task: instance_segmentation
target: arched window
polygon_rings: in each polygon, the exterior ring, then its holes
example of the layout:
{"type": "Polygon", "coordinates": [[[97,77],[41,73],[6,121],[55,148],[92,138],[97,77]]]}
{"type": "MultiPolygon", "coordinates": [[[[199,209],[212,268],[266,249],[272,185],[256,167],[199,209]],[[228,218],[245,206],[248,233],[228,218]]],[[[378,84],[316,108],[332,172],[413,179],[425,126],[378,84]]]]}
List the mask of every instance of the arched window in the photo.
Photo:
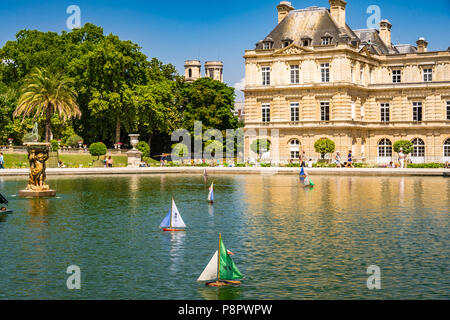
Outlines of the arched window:
{"type": "Polygon", "coordinates": [[[419,138],[417,138],[412,141],[413,147],[413,151],[411,155],[411,157],[425,157],[425,144],[423,140],[419,138]]]}
{"type": "Polygon", "coordinates": [[[382,139],[378,144],[378,157],[392,157],[392,142],[388,139],[382,139]]]}
{"type": "Polygon", "coordinates": [[[444,161],[450,161],[450,138],[448,139],[444,142],[444,161]]]}
{"type": "Polygon", "coordinates": [[[290,144],[290,151],[291,159],[298,159],[300,155],[300,141],[296,139],[292,139],[294,140],[291,140],[289,144],[290,144]]]}
{"type": "Polygon", "coordinates": [[[189,78],[192,78],[192,69],[190,69],[188,70],[189,76],[189,78]]]}

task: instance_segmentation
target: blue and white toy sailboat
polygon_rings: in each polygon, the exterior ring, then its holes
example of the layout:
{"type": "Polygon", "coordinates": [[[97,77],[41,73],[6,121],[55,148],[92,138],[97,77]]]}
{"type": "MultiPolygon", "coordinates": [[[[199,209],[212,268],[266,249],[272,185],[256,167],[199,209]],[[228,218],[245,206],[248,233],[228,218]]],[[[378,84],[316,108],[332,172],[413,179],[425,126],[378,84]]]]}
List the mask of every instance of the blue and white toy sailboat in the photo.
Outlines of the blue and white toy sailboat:
{"type": "Polygon", "coordinates": [[[185,231],[186,227],[186,226],[177,208],[174,200],[172,198],[172,207],[169,211],[169,212],[160,225],[160,229],[161,228],[165,231],[185,231]]]}
{"type": "Polygon", "coordinates": [[[208,202],[212,204],[213,202],[214,204],[214,191],[213,187],[214,189],[213,181],[209,189],[208,200],[208,202]]]}

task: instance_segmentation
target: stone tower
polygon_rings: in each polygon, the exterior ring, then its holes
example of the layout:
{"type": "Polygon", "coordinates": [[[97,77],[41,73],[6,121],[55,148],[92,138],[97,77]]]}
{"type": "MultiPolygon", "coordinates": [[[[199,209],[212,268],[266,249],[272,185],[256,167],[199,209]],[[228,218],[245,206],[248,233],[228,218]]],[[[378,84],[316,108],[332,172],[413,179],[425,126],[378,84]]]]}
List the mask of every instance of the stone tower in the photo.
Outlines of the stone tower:
{"type": "Polygon", "coordinates": [[[213,79],[219,81],[223,82],[223,62],[219,61],[209,61],[205,62],[205,76],[213,79]]]}
{"type": "Polygon", "coordinates": [[[185,69],[185,76],[186,82],[193,82],[201,78],[201,62],[198,60],[187,60],[184,65],[185,69]]]}

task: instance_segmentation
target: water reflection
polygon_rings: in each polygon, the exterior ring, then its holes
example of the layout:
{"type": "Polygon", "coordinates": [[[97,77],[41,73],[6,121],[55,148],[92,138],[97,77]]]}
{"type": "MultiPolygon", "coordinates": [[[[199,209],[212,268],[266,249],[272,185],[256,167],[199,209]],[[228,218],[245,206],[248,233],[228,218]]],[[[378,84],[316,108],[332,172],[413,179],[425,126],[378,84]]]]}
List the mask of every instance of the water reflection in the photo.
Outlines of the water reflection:
{"type": "Polygon", "coordinates": [[[212,287],[208,287],[205,285],[199,285],[198,290],[200,296],[206,300],[238,300],[241,296],[241,287],[237,286],[220,287],[216,288],[212,287]]]}

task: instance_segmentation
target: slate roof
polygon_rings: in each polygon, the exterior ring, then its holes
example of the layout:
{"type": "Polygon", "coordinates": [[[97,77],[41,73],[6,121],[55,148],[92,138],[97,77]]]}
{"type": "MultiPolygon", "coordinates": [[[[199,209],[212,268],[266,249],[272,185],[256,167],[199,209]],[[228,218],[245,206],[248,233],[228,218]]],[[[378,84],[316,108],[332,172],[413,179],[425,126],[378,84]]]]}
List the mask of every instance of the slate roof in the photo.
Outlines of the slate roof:
{"type": "Polygon", "coordinates": [[[302,39],[308,38],[312,39],[311,46],[322,45],[322,37],[331,37],[331,45],[342,43],[350,42],[362,50],[365,46],[373,54],[381,55],[392,54],[413,53],[417,52],[416,46],[408,45],[394,45],[389,48],[384,42],[376,29],[368,29],[352,30],[347,24],[344,28],[340,28],[332,17],[328,8],[318,7],[310,7],[305,9],[293,10],[282,20],[268,36],[256,44],[256,50],[263,49],[263,42],[272,42],[272,49],[282,48],[285,41],[291,41],[298,46],[302,46],[302,39]]]}
{"type": "Polygon", "coordinates": [[[344,28],[339,28],[326,8],[314,7],[300,10],[292,10],[275,28],[264,40],[257,43],[256,49],[263,49],[263,41],[273,41],[273,48],[283,48],[283,40],[288,39],[292,39],[294,44],[302,47],[302,39],[309,38],[312,40],[311,45],[320,45],[324,36],[332,37],[331,44],[335,44],[338,42],[348,41],[344,38],[346,37],[350,40],[359,40],[355,33],[347,26],[344,28]]]}

